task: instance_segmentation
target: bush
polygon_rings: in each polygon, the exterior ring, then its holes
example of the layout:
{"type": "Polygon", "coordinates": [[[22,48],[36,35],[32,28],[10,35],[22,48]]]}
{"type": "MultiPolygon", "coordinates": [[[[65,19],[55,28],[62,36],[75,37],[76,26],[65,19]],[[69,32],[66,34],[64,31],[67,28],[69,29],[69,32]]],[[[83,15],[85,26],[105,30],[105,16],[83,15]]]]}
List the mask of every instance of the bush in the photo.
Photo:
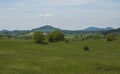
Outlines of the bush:
{"type": "Polygon", "coordinates": [[[47,35],[47,37],[46,37],[49,42],[53,42],[62,41],[64,40],[64,34],[61,32],[57,30],[54,31],[47,35]]]}
{"type": "Polygon", "coordinates": [[[88,46],[84,46],[83,48],[85,51],[89,51],[89,47],[88,46]]]}
{"type": "Polygon", "coordinates": [[[108,41],[112,41],[117,39],[118,35],[115,33],[110,33],[106,35],[106,40],[108,41]]]}
{"type": "Polygon", "coordinates": [[[36,43],[43,43],[43,42],[45,39],[45,37],[42,32],[34,32],[33,34],[33,38],[36,43]]]}

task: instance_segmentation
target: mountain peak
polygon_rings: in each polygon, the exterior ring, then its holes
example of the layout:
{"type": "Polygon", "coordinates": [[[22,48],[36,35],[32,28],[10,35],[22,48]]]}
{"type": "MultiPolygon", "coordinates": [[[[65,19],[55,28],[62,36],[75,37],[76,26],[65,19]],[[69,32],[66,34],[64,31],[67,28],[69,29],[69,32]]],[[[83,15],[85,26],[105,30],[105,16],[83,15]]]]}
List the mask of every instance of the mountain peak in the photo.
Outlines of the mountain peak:
{"type": "Polygon", "coordinates": [[[48,25],[46,25],[39,28],[49,28],[47,29],[52,28],[53,28],[55,27],[48,25]]]}
{"type": "Polygon", "coordinates": [[[46,25],[39,28],[33,29],[31,30],[33,31],[39,31],[46,32],[50,32],[56,30],[61,30],[59,29],[49,25],[46,25]]]}

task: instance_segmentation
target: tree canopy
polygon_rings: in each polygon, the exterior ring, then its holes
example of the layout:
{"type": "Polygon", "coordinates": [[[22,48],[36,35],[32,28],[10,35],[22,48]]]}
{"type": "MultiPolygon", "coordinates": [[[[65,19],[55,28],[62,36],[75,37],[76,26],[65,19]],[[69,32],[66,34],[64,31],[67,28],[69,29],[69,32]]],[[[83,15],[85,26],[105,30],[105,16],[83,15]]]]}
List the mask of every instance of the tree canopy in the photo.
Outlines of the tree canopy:
{"type": "Polygon", "coordinates": [[[43,42],[45,39],[45,37],[43,33],[41,32],[34,32],[33,34],[33,38],[36,43],[43,43],[43,42]]]}

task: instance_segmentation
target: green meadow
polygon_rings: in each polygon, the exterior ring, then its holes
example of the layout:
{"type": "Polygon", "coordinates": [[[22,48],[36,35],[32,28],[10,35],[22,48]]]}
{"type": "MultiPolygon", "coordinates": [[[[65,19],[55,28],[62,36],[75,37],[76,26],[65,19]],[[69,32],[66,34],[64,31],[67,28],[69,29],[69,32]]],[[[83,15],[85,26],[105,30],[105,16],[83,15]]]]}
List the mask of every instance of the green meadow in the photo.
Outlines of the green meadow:
{"type": "Polygon", "coordinates": [[[34,41],[30,40],[0,40],[0,74],[120,74],[120,40],[113,41],[97,40],[89,40],[79,41],[81,40],[70,41],[70,43],[61,42],[44,44],[35,44],[34,41]],[[88,51],[83,50],[84,45],[85,46],[88,46],[90,50],[88,51]]]}

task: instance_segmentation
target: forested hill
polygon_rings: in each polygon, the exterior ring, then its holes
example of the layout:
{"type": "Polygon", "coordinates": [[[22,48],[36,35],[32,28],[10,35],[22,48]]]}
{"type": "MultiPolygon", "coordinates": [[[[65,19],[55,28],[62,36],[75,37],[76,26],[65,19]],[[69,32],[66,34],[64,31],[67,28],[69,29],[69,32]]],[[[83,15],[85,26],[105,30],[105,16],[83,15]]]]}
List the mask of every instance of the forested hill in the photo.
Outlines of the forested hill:
{"type": "Polygon", "coordinates": [[[103,28],[93,27],[89,27],[83,30],[65,30],[53,27],[54,26],[45,25],[47,26],[44,26],[30,30],[13,30],[15,31],[4,30],[0,31],[0,34],[4,34],[11,35],[18,34],[16,35],[21,34],[27,34],[32,32],[39,31],[43,32],[48,33],[52,31],[57,30],[61,31],[65,34],[75,34],[88,33],[105,33],[112,32],[116,32],[120,33],[120,28],[116,29],[110,28],[112,27],[103,28]]]}

